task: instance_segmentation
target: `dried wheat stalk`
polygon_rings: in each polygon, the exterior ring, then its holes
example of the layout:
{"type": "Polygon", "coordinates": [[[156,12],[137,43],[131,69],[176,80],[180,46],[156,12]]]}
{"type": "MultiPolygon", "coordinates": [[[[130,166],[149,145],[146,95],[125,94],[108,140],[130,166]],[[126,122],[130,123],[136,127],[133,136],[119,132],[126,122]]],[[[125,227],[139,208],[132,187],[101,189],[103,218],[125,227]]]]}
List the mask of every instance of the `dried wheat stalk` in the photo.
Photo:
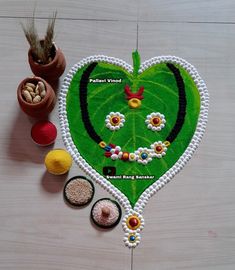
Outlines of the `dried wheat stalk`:
{"type": "Polygon", "coordinates": [[[51,58],[51,52],[53,45],[54,34],[55,22],[57,14],[57,12],[54,12],[52,18],[49,19],[48,22],[47,30],[42,44],[42,41],[41,43],[38,35],[37,30],[35,27],[35,18],[34,14],[33,17],[28,19],[28,20],[25,26],[22,22],[21,25],[22,27],[26,38],[32,50],[32,52],[36,60],[37,61],[42,64],[46,64],[50,62],[51,58]]]}
{"type": "Polygon", "coordinates": [[[44,43],[43,45],[45,57],[47,59],[49,59],[51,51],[53,44],[54,34],[55,22],[57,14],[57,12],[54,12],[52,18],[49,19],[47,29],[46,34],[44,38],[44,43]]]}

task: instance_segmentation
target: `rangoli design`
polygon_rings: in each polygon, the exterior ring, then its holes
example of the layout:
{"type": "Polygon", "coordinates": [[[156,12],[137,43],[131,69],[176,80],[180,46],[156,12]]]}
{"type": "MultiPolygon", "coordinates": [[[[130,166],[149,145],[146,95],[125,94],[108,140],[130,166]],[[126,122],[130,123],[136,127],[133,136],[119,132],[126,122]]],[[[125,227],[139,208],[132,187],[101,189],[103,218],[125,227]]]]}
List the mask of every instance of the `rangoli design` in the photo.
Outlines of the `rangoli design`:
{"type": "Polygon", "coordinates": [[[138,246],[141,237],[140,233],[144,226],[143,210],[149,199],[175,176],[190,159],[197,147],[205,130],[208,115],[209,97],[205,84],[194,67],[183,59],[173,56],[167,56],[155,57],[141,64],[139,54],[136,50],[133,54],[133,67],[119,59],[102,55],[87,57],[72,67],[65,79],[59,96],[59,107],[60,121],[63,139],[67,149],[75,161],[85,173],[113,195],[125,209],[125,215],[123,219],[124,241],[127,246],[131,248],[138,246]]]}

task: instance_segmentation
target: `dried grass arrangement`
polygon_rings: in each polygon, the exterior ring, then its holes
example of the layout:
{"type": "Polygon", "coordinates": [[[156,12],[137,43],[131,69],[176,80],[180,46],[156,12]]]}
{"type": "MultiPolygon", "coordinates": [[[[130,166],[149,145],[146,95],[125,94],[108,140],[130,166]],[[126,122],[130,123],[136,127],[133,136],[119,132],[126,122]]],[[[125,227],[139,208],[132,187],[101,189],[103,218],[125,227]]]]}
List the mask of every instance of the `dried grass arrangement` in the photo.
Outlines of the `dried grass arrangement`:
{"type": "Polygon", "coordinates": [[[35,26],[35,18],[34,13],[31,18],[29,18],[26,24],[21,23],[25,36],[30,46],[35,62],[36,62],[43,65],[50,63],[53,59],[55,55],[53,42],[54,38],[55,21],[56,21],[57,12],[54,12],[51,18],[49,18],[46,33],[44,39],[40,39],[37,30],[35,26]]]}

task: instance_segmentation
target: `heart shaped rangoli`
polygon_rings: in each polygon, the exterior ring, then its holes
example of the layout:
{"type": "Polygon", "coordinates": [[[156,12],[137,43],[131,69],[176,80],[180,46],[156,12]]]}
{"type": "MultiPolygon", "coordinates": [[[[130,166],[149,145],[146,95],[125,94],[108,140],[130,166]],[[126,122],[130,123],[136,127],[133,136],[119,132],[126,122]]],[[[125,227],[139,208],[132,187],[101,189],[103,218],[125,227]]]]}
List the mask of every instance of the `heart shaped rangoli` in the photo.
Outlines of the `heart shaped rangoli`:
{"type": "Polygon", "coordinates": [[[72,68],[66,77],[60,93],[60,100],[59,111],[62,134],[65,145],[75,161],[85,173],[111,193],[125,209],[125,215],[122,223],[125,233],[124,242],[129,247],[134,247],[140,242],[140,232],[145,224],[142,213],[147,201],[179,172],[191,157],[198,145],[204,132],[207,120],[209,100],[207,89],[205,84],[194,67],[183,59],[172,56],[155,57],[141,64],[139,55],[137,51],[133,53],[133,67],[119,59],[105,56],[91,56],[81,61],[72,68]]]}

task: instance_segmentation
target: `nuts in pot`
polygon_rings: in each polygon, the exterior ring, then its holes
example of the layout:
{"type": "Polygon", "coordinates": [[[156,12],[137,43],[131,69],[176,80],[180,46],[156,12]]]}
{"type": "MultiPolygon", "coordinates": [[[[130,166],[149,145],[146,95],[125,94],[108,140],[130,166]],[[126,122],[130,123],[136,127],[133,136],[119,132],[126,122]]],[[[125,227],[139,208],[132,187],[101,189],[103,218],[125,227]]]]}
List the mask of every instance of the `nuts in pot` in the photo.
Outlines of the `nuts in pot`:
{"type": "Polygon", "coordinates": [[[42,98],[38,95],[33,99],[33,103],[39,103],[40,102],[42,98]]]}
{"type": "Polygon", "coordinates": [[[27,103],[32,103],[36,104],[42,101],[46,95],[46,88],[43,82],[41,81],[40,81],[36,83],[37,84],[27,82],[23,87],[22,91],[22,95],[24,99],[27,103]]]}
{"type": "Polygon", "coordinates": [[[25,99],[28,103],[32,103],[32,97],[28,91],[27,90],[23,90],[22,94],[25,99]]]}

